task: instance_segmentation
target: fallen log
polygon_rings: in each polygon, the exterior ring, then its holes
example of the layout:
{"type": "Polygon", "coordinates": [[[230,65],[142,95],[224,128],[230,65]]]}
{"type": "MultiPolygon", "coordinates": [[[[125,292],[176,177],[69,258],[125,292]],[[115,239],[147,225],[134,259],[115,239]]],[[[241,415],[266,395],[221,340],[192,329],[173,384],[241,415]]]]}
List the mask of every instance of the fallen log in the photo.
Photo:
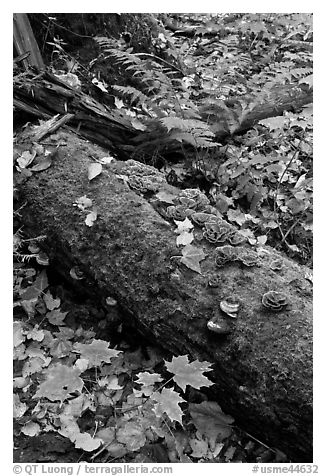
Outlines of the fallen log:
{"type": "MultiPolygon", "coordinates": [[[[211,361],[215,370],[210,375],[217,400],[225,412],[234,415],[237,424],[267,443],[284,451],[292,460],[310,462],[312,458],[312,285],[305,277],[305,269],[271,249],[263,246],[257,251],[236,240],[228,246],[220,233],[218,243],[207,241],[208,224],[204,236],[198,223],[205,222],[202,210],[209,215],[215,215],[199,191],[180,191],[166,184],[163,175],[154,169],[134,161],[118,162],[103,166],[102,172],[93,180],[88,180],[88,167],[94,160],[109,155],[106,151],[66,132],[60,132],[46,139],[58,150],[50,168],[32,175],[20,187],[21,200],[26,204],[20,211],[25,229],[33,236],[47,235],[45,250],[68,278],[70,268],[77,265],[85,272],[85,285],[88,290],[95,288],[101,297],[114,296],[125,311],[125,319],[144,335],[176,355],[189,354],[190,358],[211,361]],[[196,223],[194,245],[201,256],[197,261],[181,254],[184,247],[177,247],[172,217],[181,219],[186,205],[191,219],[196,223]],[[74,205],[86,194],[98,211],[92,227],[85,224],[86,212],[74,205]],[[227,314],[219,306],[231,296],[241,305],[239,311],[227,314]],[[180,207],[176,210],[171,203],[171,195],[180,207]],[[273,296],[283,296],[276,304],[273,296]]],[[[222,224],[229,243],[237,236],[233,227],[216,216],[216,223],[222,224]]],[[[16,144],[22,150],[29,148],[29,142],[16,144]]]]}
{"type": "MultiPolygon", "coordinates": [[[[42,74],[34,76],[29,73],[16,77],[14,81],[14,105],[17,111],[22,111],[43,119],[58,114],[72,114],[68,125],[74,130],[86,138],[114,152],[121,161],[131,157],[151,157],[155,154],[167,155],[185,150],[180,146],[180,141],[170,138],[170,132],[174,133],[178,130],[172,129],[169,133],[159,120],[148,129],[142,132],[134,128],[132,120],[115,109],[111,109],[106,105],[100,103],[91,97],[77,90],[50,72],[46,71],[42,74]]],[[[256,97],[251,95],[222,101],[209,98],[208,104],[202,104],[199,109],[202,120],[208,123],[217,140],[221,141],[232,134],[242,133],[256,125],[259,120],[280,115],[285,111],[299,109],[312,102],[313,90],[305,84],[300,85],[290,84],[276,86],[256,97]]],[[[190,147],[187,141],[186,146],[190,147]]]]}

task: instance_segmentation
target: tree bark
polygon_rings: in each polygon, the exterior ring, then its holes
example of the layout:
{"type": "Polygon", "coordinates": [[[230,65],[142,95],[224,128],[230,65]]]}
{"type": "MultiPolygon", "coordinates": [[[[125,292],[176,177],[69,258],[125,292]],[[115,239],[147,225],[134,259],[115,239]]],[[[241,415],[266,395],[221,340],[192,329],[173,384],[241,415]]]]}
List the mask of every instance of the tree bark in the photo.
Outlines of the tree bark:
{"type": "MultiPolygon", "coordinates": [[[[46,250],[54,261],[58,261],[68,277],[71,266],[80,265],[86,274],[86,289],[94,287],[104,299],[108,295],[116,298],[137,330],[176,355],[188,354],[191,358],[210,361],[214,369],[208,377],[214,382],[213,392],[224,411],[233,415],[237,424],[265,442],[282,450],[295,461],[312,461],[312,285],[304,278],[305,269],[267,247],[255,252],[256,266],[247,267],[235,260],[218,268],[214,258],[215,246],[203,239],[199,227],[195,227],[196,238],[194,245],[205,253],[206,258],[200,262],[201,273],[194,272],[180,262],[181,249],[177,247],[173,221],[163,217],[167,205],[154,197],[158,190],[176,194],[181,192],[167,185],[162,174],[150,167],[134,162],[117,162],[103,167],[102,173],[90,182],[86,173],[92,159],[107,156],[106,151],[66,132],[61,132],[50,137],[48,141],[59,147],[57,155],[49,169],[35,174],[20,186],[21,199],[26,204],[20,211],[25,228],[37,236],[47,234],[46,250]],[[262,307],[262,295],[271,290],[286,293],[290,305],[280,312],[272,312],[262,307]],[[85,224],[85,213],[73,204],[85,194],[97,208],[98,217],[91,228],[85,224]],[[236,319],[226,316],[219,308],[220,301],[229,295],[237,295],[240,301],[240,309],[236,319]],[[215,334],[207,328],[207,322],[212,319],[228,327],[231,333],[224,335],[215,334]],[[136,175],[149,183],[144,195],[129,188],[136,175]],[[279,258],[282,263],[281,271],[272,271],[270,263],[279,258]],[[218,287],[209,287],[208,281],[214,275],[218,287]]],[[[18,143],[20,150],[27,150],[29,143],[18,143]]]]}

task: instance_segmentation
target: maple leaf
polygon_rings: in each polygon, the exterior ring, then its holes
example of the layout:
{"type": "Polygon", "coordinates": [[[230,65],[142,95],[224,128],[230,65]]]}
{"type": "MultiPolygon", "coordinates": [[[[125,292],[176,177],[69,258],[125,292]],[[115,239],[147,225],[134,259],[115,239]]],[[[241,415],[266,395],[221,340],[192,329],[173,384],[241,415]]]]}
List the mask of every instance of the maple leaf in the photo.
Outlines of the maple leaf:
{"type": "Polygon", "coordinates": [[[203,435],[208,437],[211,443],[211,447],[215,446],[216,438],[219,442],[230,436],[232,431],[231,425],[235,419],[223,413],[219,405],[215,402],[209,402],[205,401],[200,404],[189,404],[189,409],[194,423],[199,432],[203,435]]]}
{"type": "Polygon", "coordinates": [[[90,181],[92,180],[102,172],[102,165],[99,163],[93,163],[89,165],[88,170],[88,178],[90,181]]]}
{"type": "Polygon", "coordinates": [[[214,384],[207,378],[203,374],[203,372],[211,371],[211,364],[205,361],[201,362],[197,360],[189,364],[188,355],[182,355],[184,356],[173,357],[171,362],[165,360],[165,365],[168,371],[174,374],[173,379],[184,392],[187,385],[191,385],[194,388],[198,389],[204,386],[210,386],[214,384]]]}
{"type": "Polygon", "coordinates": [[[65,400],[70,394],[77,391],[81,392],[83,385],[83,380],[79,376],[79,370],[61,364],[57,364],[45,372],[46,379],[39,387],[33,398],[38,398],[45,397],[52,401],[60,400],[61,401],[65,400]]]}
{"type": "Polygon", "coordinates": [[[154,384],[162,381],[163,380],[160,374],[157,373],[141,372],[136,375],[138,379],[139,380],[135,382],[138,384],[146,386],[154,385],[154,384]]]}
{"type": "Polygon", "coordinates": [[[163,413],[167,414],[171,421],[178,421],[182,426],[182,420],[183,412],[178,404],[186,401],[176,392],[172,389],[163,388],[161,392],[156,392],[152,395],[152,399],[159,403],[154,407],[154,411],[157,416],[161,417],[163,413]]]}
{"type": "Polygon", "coordinates": [[[89,367],[100,366],[104,362],[110,363],[112,358],[116,357],[122,351],[117,351],[109,348],[109,342],[94,339],[91,344],[86,344],[76,343],[74,346],[74,352],[80,353],[82,358],[89,360],[89,367]]]}
{"type": "Polygon", "coordinates": [[[182,251],[182,255],[183,255],[180,261],[182,263],[190,269],[200,274],[201,274],[201,271],[199,262],[204,259],[206,255],[205,255],[203,251],[190,244],[187,244],[182,251]]]}

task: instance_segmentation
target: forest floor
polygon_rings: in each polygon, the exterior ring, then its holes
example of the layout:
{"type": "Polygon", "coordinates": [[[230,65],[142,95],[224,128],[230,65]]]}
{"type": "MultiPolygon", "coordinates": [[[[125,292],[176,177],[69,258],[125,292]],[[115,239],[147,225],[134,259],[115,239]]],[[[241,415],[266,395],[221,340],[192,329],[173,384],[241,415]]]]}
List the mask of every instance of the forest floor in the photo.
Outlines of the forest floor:
{"type": "MultiPolygon", "coordinates": [[[[20,230],[19,210],[14,211],[14,463],[48,462],[75,463],[81,461],[97,463],[242,462],[290,462],[286,455],[235,425],[227,408],[223,408],[211,434],[203,435],[199,430],[198,418],[182,407],[185,416],[182,426],[177,419],[172,424],[161,416],[150,397],[160,382],[169,382],[172,376],[165,370],[171,356],[146,341],[134,330],[113,324],[124,319],[114,299],[109,319],[103,307],[97,302],[81,294],[58,274],[42,251],[42,237],[32,239],[20,230]],[[42,373],[50,364],[62,366],[53,378],[67,383],[59,395],[42,373]],[[95,355],[102,354],[100,362],[95,355]]],[[[309,110],[306,116],[288,114],[286,126],[278,116],[226,145],[223,165],[219,169],[221,188],[218,195],[222,213],[231,221],[241,227],[249,221],[247,236],[253,242],[277,247],[299,262],[310,265],[312,261],[312,193],[311,189],[312,151],[312,129],[309,110]],[[249,167],[248,157],[254,158],[254,165],[249,167]],[[257,177],[264,177],[256,190],[257,177]],[[242,192],[248,183],[252,191],[242,192]],[[282,154],[288,158],[280,166],[282,154]],[[251,194],[252,202],[248,204],[247,197],[251,194]],[[259,202],[263,204],[255,216],[259,202]],[[228,168],[223,175],[224,164],[228,168]]],[[[192,83],[200,80],[202,90],[210,91],[213,87],[216,56],[225,56],[225,63],[220,72],[228,86],[231,60],[246,70],[248,58],[234,53],[234,38],[225,30],[223,39],[215,44],[209,38],[199,37],[175,40],[182,56],[186,50],[187,61],[198,73],[185,79],[192,83]]],[[[188,405],[206,405],[209,398],[206,392],[190,389],[182,395],[188,405]]],[[[268,37],[260,38],[258,29],[249,42],[257,48],[250,53],[264,58],[268,37]]],[[[168,171],[181,181],[188,176],[189,167],[173,163],[168,171]]],[[[233,71],[234,97],[240,93],[244,80],[239,71],[233,71]]],[[[290,53],[280,63],[287,75],[296,54],[290,53]]],[[[207,161],[205,172],[212,178],[215,172],[207,161]]],[[[72,279],[81,279],[79,269],[71,269],[72,279]]],[[[308,60],[308,54],[297,54],[301,64],[308,60]]],[[[257,82],[257,90],[263,87],[257,82]]]]}

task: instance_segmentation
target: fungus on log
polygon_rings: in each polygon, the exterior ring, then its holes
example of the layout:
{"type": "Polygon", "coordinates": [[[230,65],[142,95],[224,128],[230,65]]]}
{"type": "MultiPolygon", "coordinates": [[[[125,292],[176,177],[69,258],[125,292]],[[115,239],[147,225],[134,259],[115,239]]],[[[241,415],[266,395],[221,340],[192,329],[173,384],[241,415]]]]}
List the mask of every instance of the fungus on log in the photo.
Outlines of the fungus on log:
{"type": "MultiPolygon", "coordinates": [[[[235,229],[216,214],[215,230],[223,228],[223,240],[215,243],[205,238],[200,226],[211,230],[213,218],[195,215],[201,213],[214,216],[214,210],[198,190],[181,191],[166,184],[163,174],[152,168],[134,161],[114,162],[103,166],[100,174],[91,181],[88,177],[88,168],[93,161],[108,155],[106,151],[70,133],[61,132],[46,139],[58,149],[50,168],[35,173],[20,185],[21,200],[26,204],[20,212],[26,229],[36,235],[47,234],[47,241],[44,250],[69,278],[70,269],[76,265],[87,278],[77,283],[85,283],[103,296],[103,303],[108,295],[117,300],[139,331],[176,355],[188,354],[193,358],[212,362],[215,368],[210,377],[213,381],[217,400],[224,410],[234,416],[237,424],[269,444],[279,448],[296,461],[312,461],[312,296],[311,283],[305,279],[303,268],[266,246],[255,250],[241,240],[232,245],[235,229]],[[193,214],[193,242],[182,248],[176,246],[175,224],[167,212],[168,206],[181,207],[189,221],[193,214]],[[262,296],[271,291],[285,293],[288,305],[276,312],[262,305],[262,296]],[[234,295],[241,303],[234,319],[220,310],[220,302],[234,295]],[[75,205],[85,195],[97,209],[97,218],[85,225],[86,211],[75,205]],[[228,333],[211,332],[207,326],[210,321],[226,329],[228,333]],[[185,249],[198,251],[198,256],[185,253],[185,249]],[[283,267],[274,267],[275,260],[282,260],[283,267]]],[[[21,151],[28,149],[30,143],[24,142],[16,145],[21,151]]]]}

